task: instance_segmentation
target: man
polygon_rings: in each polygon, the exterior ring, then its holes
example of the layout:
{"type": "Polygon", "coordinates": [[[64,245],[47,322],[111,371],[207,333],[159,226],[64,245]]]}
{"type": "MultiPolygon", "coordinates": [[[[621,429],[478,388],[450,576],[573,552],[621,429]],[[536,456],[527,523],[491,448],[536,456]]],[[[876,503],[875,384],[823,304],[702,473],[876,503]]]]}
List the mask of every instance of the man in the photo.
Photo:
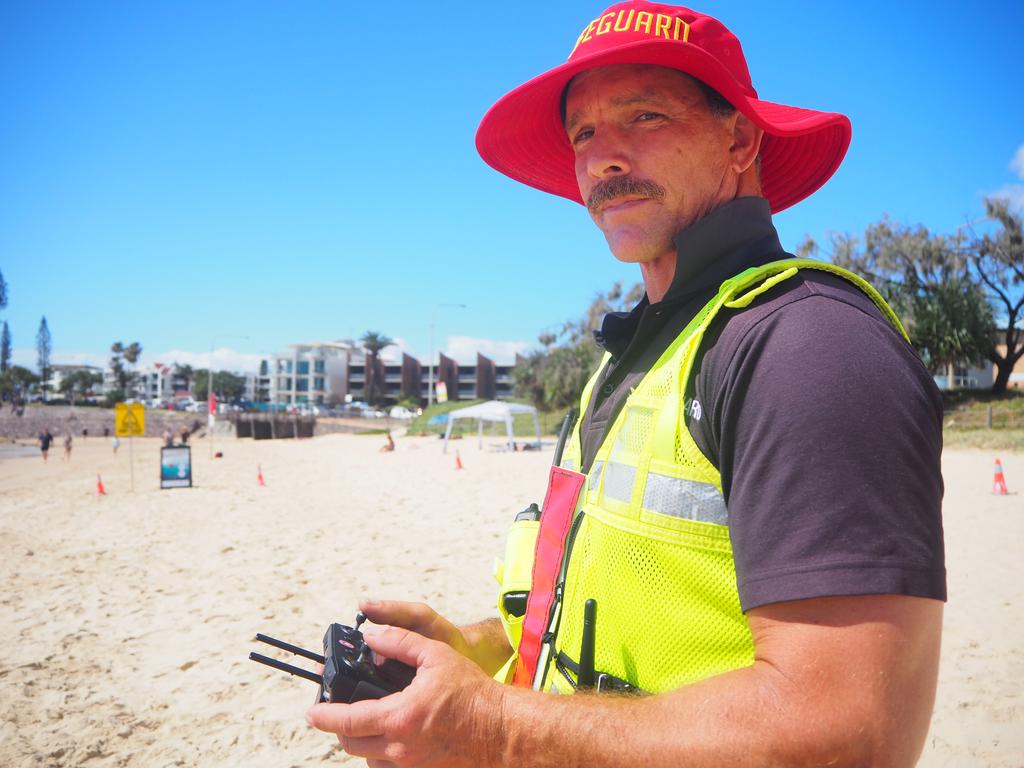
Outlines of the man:
{"type": "Polygon", "coordinates": [[[418,667],[416,679],[406,690],[378,701],[314,706],[306,718],[371,765],[662,766],[756,765],[913,766],[924,743],[934,697],[945,584],[940,508],[941,402],[896,319],[870,286],[841,270],[791,259],[779,244],[769,216],[815,192],[838,168],[851,138],[847,118],[759,101],[737,40],[716,20],[684,8],[631,1],[613,7],[585,27],[568,61],[504,96],[482,121],[476,143],[486,162],[519,181],[584,203],[617,259],[638,264],[648,295],[632,312],[608,315],[598,335],[606,357],[582,396],[581,419],[552,478],[541,521],[525,617],[458,628],[421,604],[363,602],[370,620],[392,627],[367,639],[377,653],[418,667]],[[489,680],[504,664],[514,687],[489,680]]]}

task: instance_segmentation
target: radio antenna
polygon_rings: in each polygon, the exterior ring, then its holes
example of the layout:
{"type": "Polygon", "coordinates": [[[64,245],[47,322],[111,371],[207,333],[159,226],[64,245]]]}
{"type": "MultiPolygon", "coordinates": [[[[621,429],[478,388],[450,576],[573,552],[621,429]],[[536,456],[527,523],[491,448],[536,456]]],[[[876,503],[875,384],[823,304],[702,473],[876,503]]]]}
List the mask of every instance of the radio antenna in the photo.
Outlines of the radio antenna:
{"type": "Polygon", "coordinates": [[[275,668],[288,673],[311,681],[321,685],[323,684],[323,676],[309,671],[254,652],[249,653],[249,659],[275,668]]]}
{"type": "Polygon", "coordinates": [[[277,639],[258,633],[254,636],[256,640],[306,658],[321,664],[325,664],[325,657],[316,653],[277,639]]]}

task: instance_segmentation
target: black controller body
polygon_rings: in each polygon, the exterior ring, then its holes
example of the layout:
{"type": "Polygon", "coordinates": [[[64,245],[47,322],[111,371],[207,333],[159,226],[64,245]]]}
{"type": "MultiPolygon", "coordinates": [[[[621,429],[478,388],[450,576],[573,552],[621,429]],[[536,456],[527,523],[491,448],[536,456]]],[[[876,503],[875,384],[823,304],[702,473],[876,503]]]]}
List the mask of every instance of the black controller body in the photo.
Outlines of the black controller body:
{"type": "Polygon", "coordinates": [[[363,700],[381,698],[404,689],[411,683],[416,673],[415,668],[394,660],[386,660],[380,665],[374,664],[372,652],[358,627],[367,619],[361,612],[357,615],[355,627],[334,623],[329,626],[323,638],[323,655],[262,634],[257,634],[255,639],[321,664],[323,669],[321,674],[256,653],[249,653],[249,659],[319,684],[316,702],[352,703],[363,700]]]}
{"type": "Polygon", "coordinates": [[[358,629],[334,622],[328,628],[324,636],[324,660],[323,681],[319,694],[319,701],[349,703],[369,699],[377,699],[402,690],[410,684],[416,673],[415,668],[394,660],[387,660],[379,666],[373,662],[371,652],[358,629]]]}

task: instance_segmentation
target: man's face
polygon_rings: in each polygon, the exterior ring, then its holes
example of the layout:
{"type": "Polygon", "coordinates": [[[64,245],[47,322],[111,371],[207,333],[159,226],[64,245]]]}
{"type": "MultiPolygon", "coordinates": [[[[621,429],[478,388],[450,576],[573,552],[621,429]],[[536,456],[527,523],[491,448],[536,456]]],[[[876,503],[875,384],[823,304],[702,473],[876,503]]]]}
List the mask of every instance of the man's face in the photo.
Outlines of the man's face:
{"type": "Polygon", "coordinates": [[[730,152],[733,120],[713,116],[698,85],[681,73],[667,68],[641,65],[617,65],[586,70],[570,83],[566,99],[566,129],[575,153],[575,170],[581,195],[596,225],[602,230],[615,257],[625,262],[648,262],[674,251],[673,236],[736,195],[735,174],[730,173],[730,152]]]}

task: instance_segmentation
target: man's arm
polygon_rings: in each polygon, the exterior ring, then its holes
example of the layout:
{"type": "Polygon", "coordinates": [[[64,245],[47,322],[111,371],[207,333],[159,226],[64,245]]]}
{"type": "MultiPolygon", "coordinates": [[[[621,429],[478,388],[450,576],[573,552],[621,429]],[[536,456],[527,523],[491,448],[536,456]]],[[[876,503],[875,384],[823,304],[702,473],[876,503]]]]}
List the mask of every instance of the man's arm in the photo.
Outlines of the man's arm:
{"type": "Polygon", "coordinates": [[[600,694],[557,696],[497,685],[449,649],[402,630],[391,630],[371,640],[375,650],[419,667],[417,679],[407,690],[386,699],[352,705],[319,705],[309,712],[310,723],[337,734],[346,751],[383,761],[374,765],[462,765],[571,766],[730,766],[912,766],[920,752],[929,723],[936,684],[942,614],[941,602],[904,596],[878,595],[794,601],[755,609],[748,616],[755,643],[755,663],[749,667],[720,675],[663,695],[641,697],[600,694]]]}

